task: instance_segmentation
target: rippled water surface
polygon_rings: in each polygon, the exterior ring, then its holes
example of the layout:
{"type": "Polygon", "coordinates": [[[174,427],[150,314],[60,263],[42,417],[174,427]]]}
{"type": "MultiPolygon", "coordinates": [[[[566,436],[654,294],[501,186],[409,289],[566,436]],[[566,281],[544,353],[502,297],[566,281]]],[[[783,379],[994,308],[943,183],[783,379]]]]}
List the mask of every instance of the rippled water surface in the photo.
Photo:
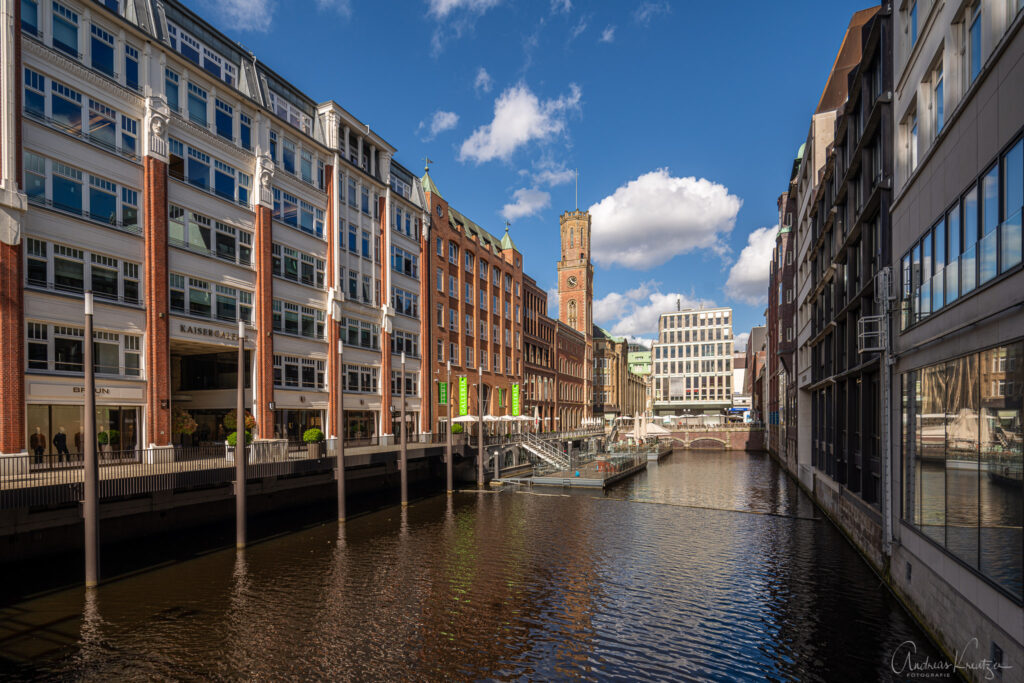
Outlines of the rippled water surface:
{"type": "Polygon", "coordinates": [[[0,677],[106,679],[412,680],[481,678],[703,680],[889,680],[891,652],[903,641],[915,640],[920,654],[939,655],[848,543],[766,456],[740,453],[677,453],[604,494],[555,489],[443,496],[353,519],[342,529],[330,523],[256,544],[243,553],[221,551],[105,584],[98,591],[68,590],[0,609],[0,677]]]}

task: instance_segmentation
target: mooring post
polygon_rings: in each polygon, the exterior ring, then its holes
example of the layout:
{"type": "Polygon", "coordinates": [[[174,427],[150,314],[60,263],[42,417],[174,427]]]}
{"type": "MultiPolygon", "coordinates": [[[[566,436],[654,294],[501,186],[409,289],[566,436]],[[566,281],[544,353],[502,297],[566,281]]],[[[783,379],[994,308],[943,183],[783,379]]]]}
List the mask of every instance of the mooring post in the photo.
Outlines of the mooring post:
{"type": "Polygon", "coordinates": [[[406,396],[405,384],[406,378],[406,356],[404,352],[401,355],[400,385],[400,426],[401,430],[400,441],[400,466],[401,502],[402,506],[408,506],[408,472],[407,443],[407,431],[405,398],[406,396]]]}
{"type": "Polygon", "coordinates": [[[346,518],[346,490],[344,452],[345,448],[344,439],[344,404],[345,374],[343,362],[343,343],[339,338],[337,352],[338,350],[339,384],[337,388],[339,396],[338,401],[338,426],[336,430],[337,438],[337,465],[336,469],[338,518],[339,522],[344,522],[346,518]]]}
{"type": "Polygon", "coordinates": [[[453,494],[453,469],[452,440],[453,442],[452,430],[454,425],[453,421],[451,376],[451,365],[450,360],[447,363],[446,391],[448,424],[446,443],[446,487],[448,496],[453,494]]]}
{"type": "Polygon", "coordinates": [[[234,455],[235,463],[236,523],[236,549],[244,549],[246,545],[247,528],[246,511],[246,419],[244,395],[244,378],[245,366],[244,359],[245,325],[244,320],[238,320],[237,392],[236,401],[236,443],[234,455]]]}
{"type": "Polygon", "coordinates": [[[85,544],[85,579],[86,587],[94,587],[98,585],[99,575],[98,500],[98,466],[96,450],[97,439],[96,426],[94,359],[93,340],[93,294],[91,290],[85,292],[84,315],[85,319],[84,368],[84,391],[85,395],[83,456],[84,460],[84,501],[83,508],[85,544]]]}
{"type": "Polygon", "coordinates": [[[478,488],[482,489],[484,485],[484,424],[483,417],[484,407],[482,398],[483,394],[482,367],[478,367],[478,427],[478,473],[477,480],[478,488]]]}

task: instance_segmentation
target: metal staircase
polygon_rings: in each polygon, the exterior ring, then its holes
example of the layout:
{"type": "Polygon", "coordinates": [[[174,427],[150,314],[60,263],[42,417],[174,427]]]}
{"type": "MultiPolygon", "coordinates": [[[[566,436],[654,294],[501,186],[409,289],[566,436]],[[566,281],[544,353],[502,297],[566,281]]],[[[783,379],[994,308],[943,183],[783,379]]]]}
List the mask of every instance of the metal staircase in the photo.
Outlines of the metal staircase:
{"type": "Polygon", "coordinates": [[[557,448],[533,434],[523,434],[524,437],[521,443],[523,447],[546,463],[560,470],[567,470],[571,466],[568,457],[557,448]]]}

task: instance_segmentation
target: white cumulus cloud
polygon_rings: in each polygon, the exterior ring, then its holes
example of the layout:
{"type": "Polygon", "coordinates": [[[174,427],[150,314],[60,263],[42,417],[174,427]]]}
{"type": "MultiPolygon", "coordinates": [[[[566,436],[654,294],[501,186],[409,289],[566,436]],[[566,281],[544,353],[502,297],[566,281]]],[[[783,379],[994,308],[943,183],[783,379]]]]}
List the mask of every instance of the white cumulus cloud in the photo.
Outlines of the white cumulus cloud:
{"type": "Polygon", "coordinates": [[[572,182],[575,177],[575,170],[566,168],[564,162],[556,162],[550,157],[546,156],[534,164],[535,171],[532,177],[536,183],[551,186],[555,186],[567,183],[572,182]]]}
{"type": "Polygon", "coordinates": [[[671,176],[667,169],[663,168],[642,175],[620,187],[613,193],[591,206],[594,260],[604,266],[619,265],[636,269],[647,269],[663,264],[676,256],[700,249],[708,249],[721,252],[721,238],[732,230],[742,201],[722,185],[702,178],[671,176]]]}
{"type": "Polygon", "coordinates": [[[734,334],[734,350],[739,351],[745,351],[749,340],[750,332],[742,332],[744,333],[734,334]]]}
{"type": "Polygon", "coordinates": [[[658,320],[661,314],[677,311],[677,305],[683,308],[697,308],[702,304],[707,307],[714,306],[713,302],[677,292],[665,293],[655,291],[644,293],[644,297],[629,301],[622,316],[612,325],[609,331],[614,335],[623,336],[638,336],[658,333],[658,320]]]}
{"type": "Polygon", "coordinates": [[[478,93],[482,92],[485,93],[490,92],[493,86],[493,82],[492,78],[486,69],[481,66],[477,72],[474,83],[474,88],[478,93]]]}
{"type": "Polygon", "coordinates": [[[572,7],[572,0],[551,0],[551,4],[552,12],[568,13],[572,7]]]}
{"type": "Polygon", "coordinates": [[[610,43],[614,41],[616,27],[613,25],[608,25],[602,32],[599,42],[610,43]]]}
{"type": "Polygon", "coordinates": [[[764,227],[756,229],[748,236],[748,240],[737,261],[731,268],[725,287],[726,294],[731,298],[753,305],[764,304],[767,300],[771,258],[779,226],[770,228],[764,227]]]}
{"type": "Polygon", "coordinates": [[[433,139],[442,132],[455,128],[459,120],[459,116],[453,112],[438,110],[433,115],[429,123],[420,121],[417,131],[427,130],[427,136],[422,140],[429,141],[433,139]]]}
{"type": "Polygon", "coordinates": [[[459,154],[460,161],[471,160],[478,164],[496,159],[507,160],[517,149],[533,140],[543,141],[560,134],[565,130],[567,114],[580,109],[581,89],[575,84],[570,84],[570,93],[556,98],[541,101],[525,83],[518,83],[503,92],[495,102],[493,119],[491,123],[479,127],[462,143],[459,154]]]}
{"type": "Polygon", "coordinates": [[[558,312],[559,304],[557,287],[552,287],[547,290],[547,316],[557,320],[558,318],[558,312]]]}
{"type": "Polygon", "coordinates": [[[510,221],[535,214],[550,205],[550,193],[534,188],[519,188],[513,194],[513,203],[505,204],[502,211],[503,217],[510,221]]]}

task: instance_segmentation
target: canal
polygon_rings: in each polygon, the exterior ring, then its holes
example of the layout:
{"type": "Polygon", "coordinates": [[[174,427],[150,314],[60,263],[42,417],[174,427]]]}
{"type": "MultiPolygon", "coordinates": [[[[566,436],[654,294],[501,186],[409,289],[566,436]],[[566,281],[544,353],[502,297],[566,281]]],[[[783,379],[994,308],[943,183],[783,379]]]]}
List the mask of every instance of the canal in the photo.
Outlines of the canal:
{"type": "Polygon", "coordinates": [[[244,551],[218,550],[113,580],[89,595],[79,588],[46,593],[0,608],[0,678],[123,679],[399,680],[508,678],[551,679],[742,680],[902,680],[889,665],[899,645],[913,640],[919,660],[941,656],[845,539],[766,455],[707,451],[676,453],[606,493],[541,489],[422,498],[405,511],[395,507],[354,517],[343,529],[330,522],[270,538],[244,551]]]}

